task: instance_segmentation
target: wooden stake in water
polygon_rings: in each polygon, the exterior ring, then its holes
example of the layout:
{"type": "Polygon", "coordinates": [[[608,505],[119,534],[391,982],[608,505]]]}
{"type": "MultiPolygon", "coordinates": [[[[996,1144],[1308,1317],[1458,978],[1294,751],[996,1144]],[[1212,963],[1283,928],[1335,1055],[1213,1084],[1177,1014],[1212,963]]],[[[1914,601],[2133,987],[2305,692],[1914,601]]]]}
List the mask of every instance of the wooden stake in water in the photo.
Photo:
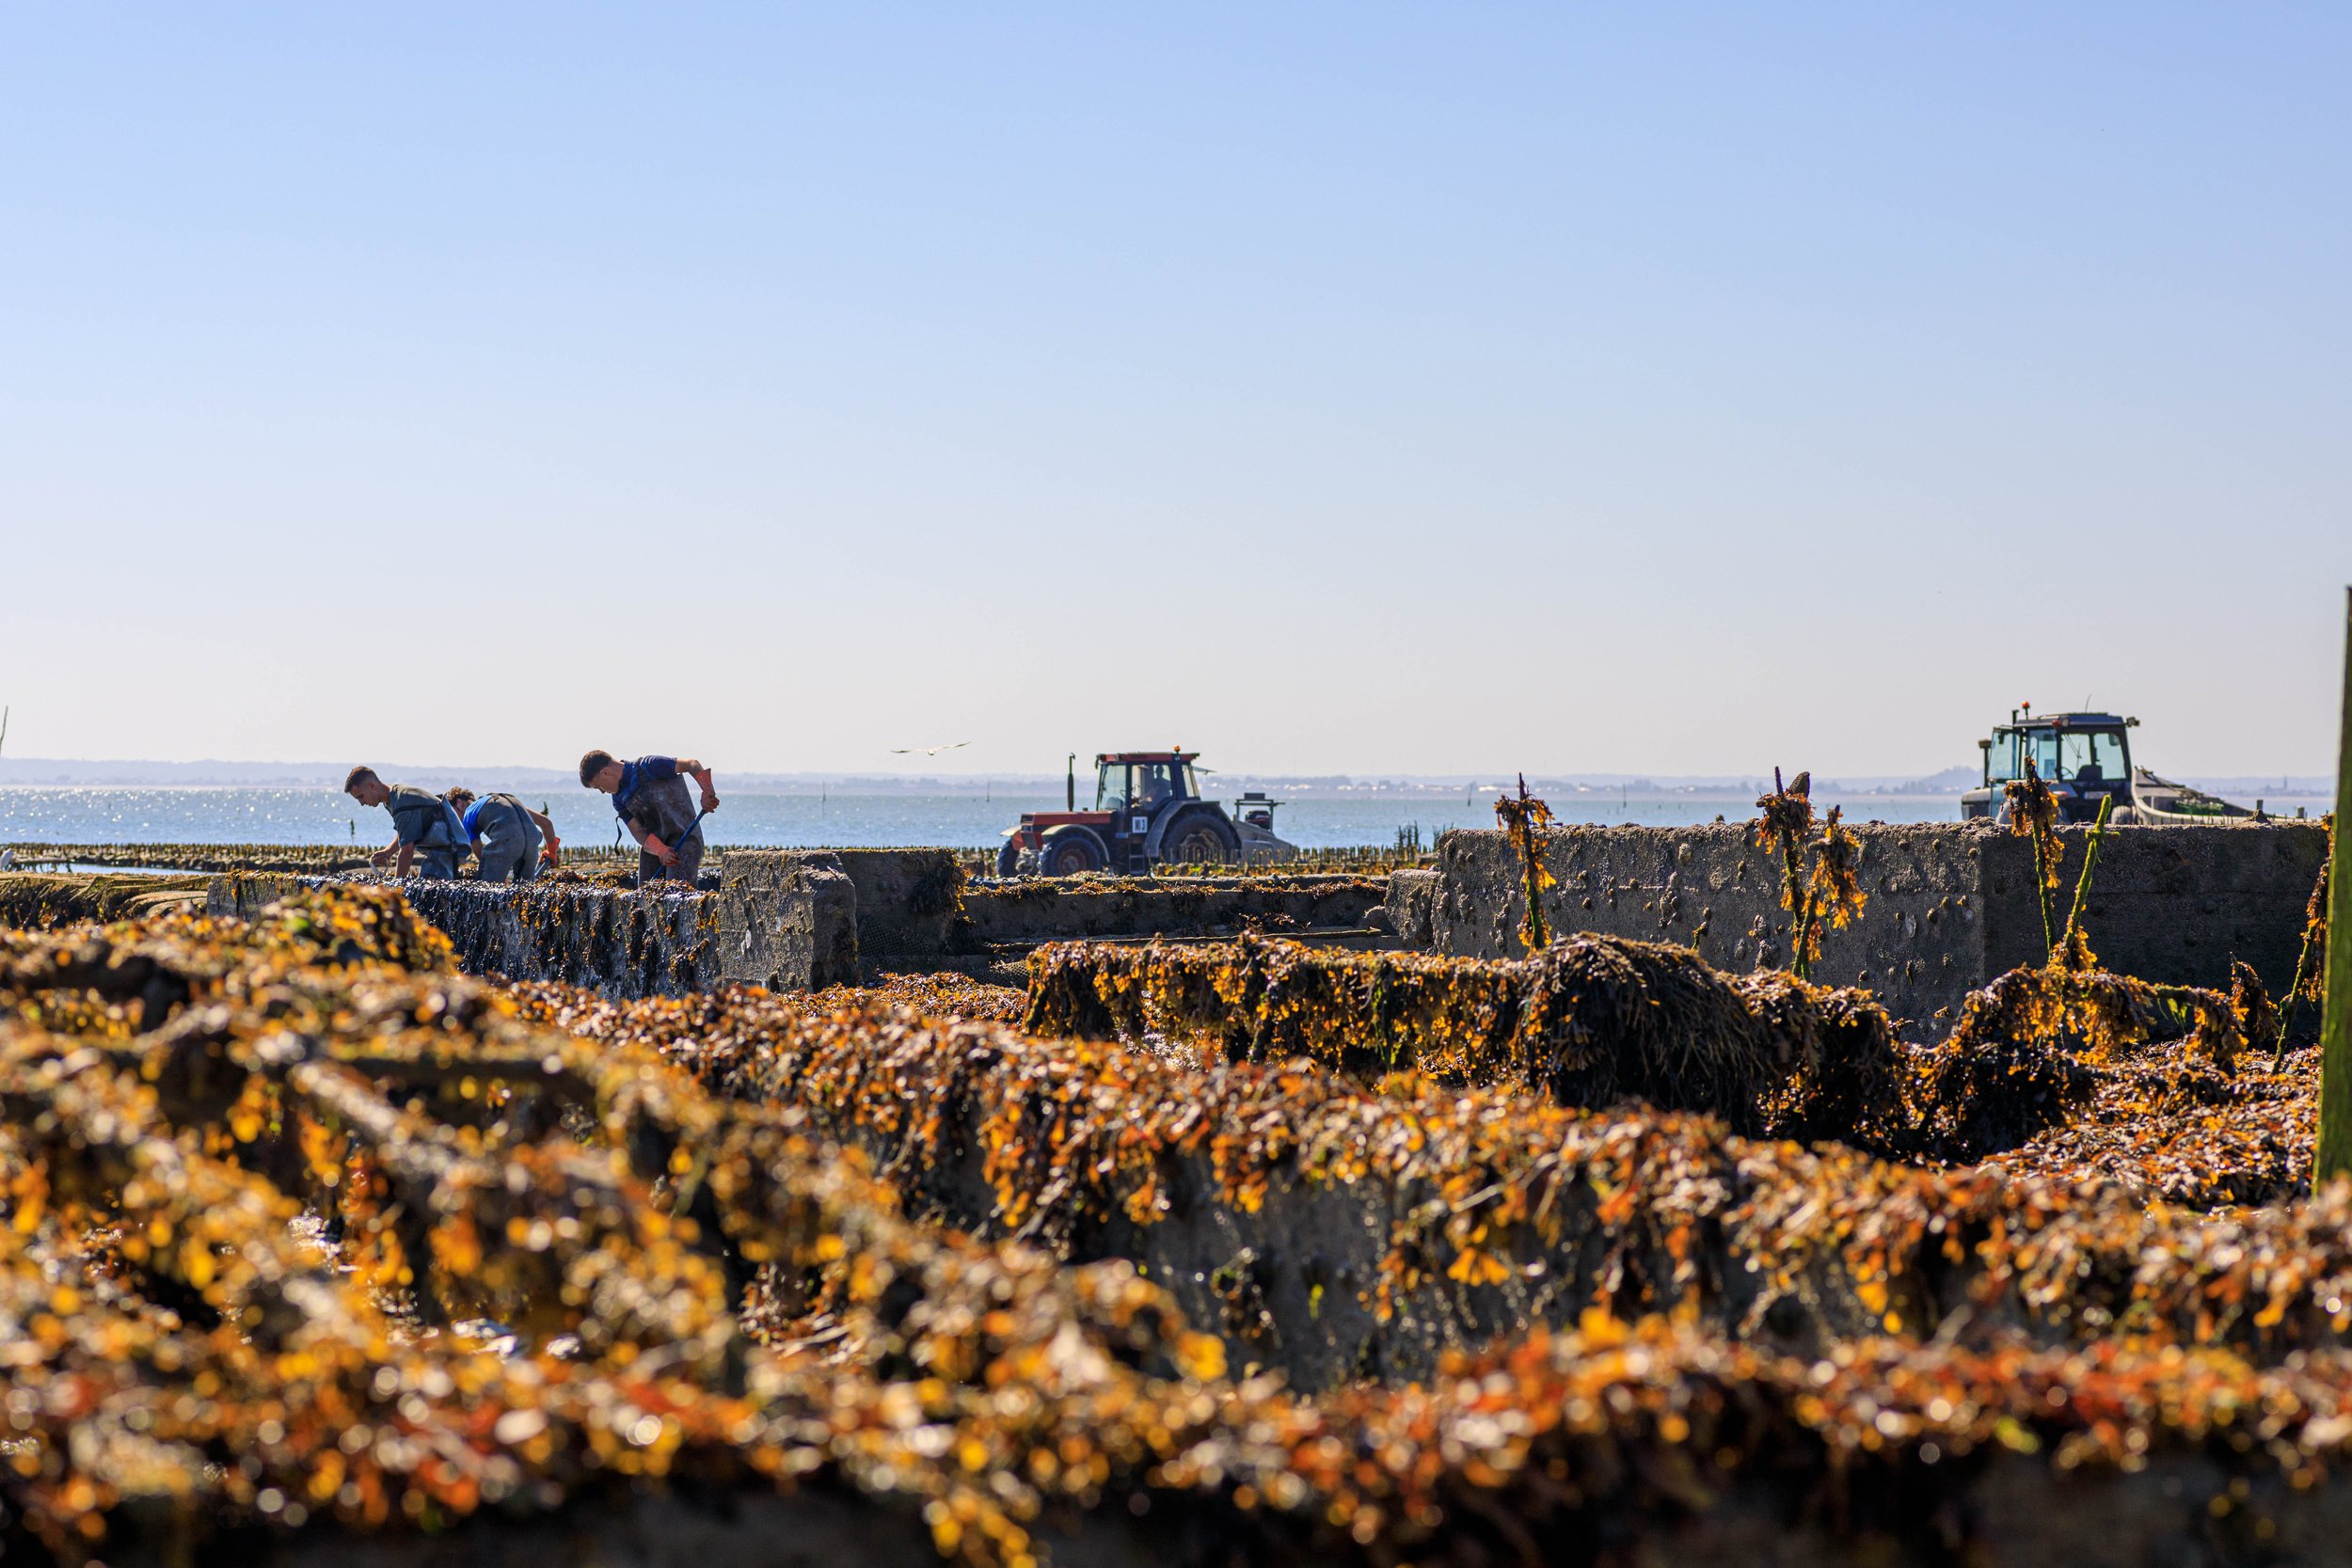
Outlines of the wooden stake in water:
{"type": "Polygon", "coordinates": [[[2352,1172],[2352,854],[2347,854],[2347,841],[2352,841],[2352,588],[2346,590],[2346,649],[2343,710],[2340,721],[2335,827],[2329,874],[2328,933],[2326,956],[2320,1100],[2314,1184],[2352,1172]]]}

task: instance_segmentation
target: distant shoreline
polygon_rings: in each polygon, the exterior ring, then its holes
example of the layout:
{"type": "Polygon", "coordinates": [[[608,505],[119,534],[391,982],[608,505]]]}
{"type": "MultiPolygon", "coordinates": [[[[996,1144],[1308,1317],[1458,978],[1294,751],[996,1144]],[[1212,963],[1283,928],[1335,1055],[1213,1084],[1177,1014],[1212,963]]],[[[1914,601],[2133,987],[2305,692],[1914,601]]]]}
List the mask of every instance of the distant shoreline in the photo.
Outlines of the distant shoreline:
{"type": "MultiPolygon", "coordinates": [[[[0,789],[50,790],[340,789],[344,768],[312,764],[95,762],[70,759],[0,758],[0,789]]],[[[1040,796],[1062,792],[1061,774],[1025,775],[723,772],[722,779],[736,791],[791,796],[1040,796]]],[[[1280,776],[1217,773],[1202,782],[1220,798],[1254,789],[1279,797],[1384,797],[1432,801],[1496,794],[1513,775],[1280,776]]],[[[1621,796],[1749,802],[1766,785],[1762,778],[1592,773],[1528,778],[1530,791],[1548,796],[1621,796]]],[[[386,775],[437,789],[462,783],[480,787],[550,792],[578,789],[576,777],[567,770],[531,768],[377,763],[386,775]]],[[[1974,770],[1952,769],[1927,776],[1822,777],[1816,784],[1816,799],[1956,797],[1978,783],[1974,770]]],[[[2296,802],[2333,802],[2334,782],[2327,777],[2183,774],[2180,782],[2234,800],[2296,802]]]]}

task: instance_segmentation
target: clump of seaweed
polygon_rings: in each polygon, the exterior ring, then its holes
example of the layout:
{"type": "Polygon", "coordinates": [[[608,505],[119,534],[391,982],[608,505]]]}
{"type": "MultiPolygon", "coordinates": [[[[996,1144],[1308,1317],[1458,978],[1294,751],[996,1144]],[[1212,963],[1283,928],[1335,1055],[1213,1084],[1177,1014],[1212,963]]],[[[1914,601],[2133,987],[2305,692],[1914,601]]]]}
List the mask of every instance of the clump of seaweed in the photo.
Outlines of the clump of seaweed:
{"type": "Polygon", "coordinates": [[[1779,768],[1774,769],[1775,789],[1756,801],[1760,814],[1754,825],[1755,843],[1780,857],[1782,872],[1782,904],[1793,916],[1789,971],[1800,979],[1807,978],[1821,948],[1825,928],[1842,928],[1860,916],[1868,900],[1857,879],[1862,847],[1853,833],[1841,825],[1842,807],[1832,806],[1824,818],[1820,837],[1815,838],[1809,771],[1802,771],[1784,787],[1779,768]],[[1809,872],[1804,863],[1806,847],[1814,853],[1809,872]]]}
{"type": "Polygon", "coordinates": [[[1100,1039],[1184,1041],[1232,1060],[1276,1061],[1301,1056],[1371,1081],[1394,1070],[1421,1073],[1445,1083],[1525,1085],[1567,1105],[1603,1106],[1633,1099],[1664,1107],[1711,1110],[1740,1130],[1794,1136],[1850,1135],[1899,1096],[1891,1022],[1866,992],[1828,990],[1784,974],[1724,975],[1683,946],[1583,933],[1518,959],[1486,960],[1402,954],[1343,954],[1251,936],[1218,944],[1052,944],[1032,955],[1028,1032],[1100,1039]]]}
{"type": "Polygon", "coordinates": [[[2244,1050],[2257,1053],[2266,1048],[2284,1050],[2283,1017],[2256,971],[2242,959],[2232,960],[2232,985],[2228,995],[2230,1011],[2237,1026],[2238,1038],[2244,1050]]]}
{"type": "Polygon", "coordinates": [[[815,993],[819,1006],[850,1008],[871,1003],[904,1007],[921,1017],[944,1020],[967,1019],[1016,1022],[1025,1014],[1028,1000],[1023,990],[986,983],[957,973],[914,974],[883,974],[872,987],[832,986],[815,993]]]}
{"type": "MultiPolygon", "coordinates": [[[[1572,1311],[1587,1301],[1738,1326],[1812,1279],[1882,1322],[1893,1314],[1920,1336],[2014,1322],[2045,1340],[2097,1341],[2127,1316],[2135,1332],[2175,1344],[2233,1344],[2266,1353],[2337,1343],[2352,1324],[2352,1185],[2272,1212],[2206,1215],[2150,1206],[2147,1193],[2185,1179],[2170,1147],[2219,1105],[2277,1106],[2291,1084],[2244,1095],[2201,1052],[2143,1045],[2117,1062],[2079,1064],[2102,1076],[2122,1122],[2080,1144],[2081,1159],[2163,1158],[2137,1181],[2045,1173],[2028,1163],[1946,1171],[1883,1163],[1843,1148],[1741,1138],[1717,1118],[1641,1109],[1575,1110],[1515,1088],[1454,1085],[1403,1073],[1372,1084],[1306,1060],[1187,1064],[1171,1056],[973,1023],[941,1024],[875,1006],[857,1016],[741,991],[718,997],[625,1004],[553,998],[564,1024],[599,1042],[653,1044],[719,1092],[775,1101],[871,1150],[912,1191],[940,1194],[949,1223],[1049,1240],[1074,1259],[1141,1244],[1136,1232],[1214,1205],[1238,1228],[1313,1190],[1383,1228],[1391,1250],[1357,1288],[1367,1309],[1406,1317],[1459,1311],[1458,1286],[1529,1313],[1572,1311]]],[[[2202,1148],[2260,1166],[2206,1173],[2205,1192],[2274,1181],[2277,1162],[2249,1144],[2206,1134],[2202,1148]]],[[[1790,1304],[1799,1319],[1830,1325],[1851,1309],[1819,1295],[1790,1304]]]]}
{"type": "Polygon", "coordinates": [[[2092,1101],[2103,1081],[2100,1069],[2122,1060],[2144,1060],[2152,1044],[2177,1040],[2180,1050],[2168,1060],[2171,1078],[2186,1070],[2228,1080],[2244,1050],[2274,1043],[2279,1017],[2256,974],[2243,962],[2234,964],[2232,992],[2153,984],[2106,972],[2065,968],[2059,954],[2045,965],[2014,969],[1968,995],[1951,1036],[1920,1054],[1910,1091],[1913,1117],[1911,1151],[1938,1160],[1963,1161],[2016,1147],[2051,1129],[2064,1126],[2092,1101]]]}
{"type": "Polygon", "coordinates": [[[1033,955],[1026,1030],[1034,1035],[1190,1047],[1216,1060],[1275,1062],[1302,1057],[1369,1083],[1406,1070],[1442,1084],[1533,1089],[1564,1105],[1602,1107],[1630,1101],[1712,1113],[1741,1132],[1846,1143],[1898,1156],[1963,1163],[2016,1147],[2080,1114],[2119,1063],[2143,1072],[2153,1046],[2178,1040],[2165,1069],[2228,1082],[2243,1051],[2274,1043],[2277,1015],[2257,975],[2239,964],[2230,994],[2047,964],[2011,971],[1968,997],[1951,1036],[1931,1048],[1897,1043],[1883,1008],[1865,991],[1823,989],[1787,973],[1719,974],[1685,948],[1583,934],[1519,960],[1336,953],[1249,937],[1230,944],[1051,944],[1033,955]]]}
{"type": "Polygon", "coordinates": [[[1543,863],[1540,846],[1540,830],[1554,819],[1547,802],[1529,794],[1523,773],[1518,776],[1518,797],[1499,796],[1495,803],[1495,814],[1521,857],[1527,912],[1518,931],[1522,941],[1531,952],[1542,949],[1549,943],[1549,927],[1541,908],[1541,894],[1556,884],[1556,879],[1543,863]]]}
{"type": "Polygon", "coordinates": [[[1825,919],[1831,928],[1842,928],[1860,916],[1868,900],[1859,882],[1860,843],[1854,834],[1841,825],[1842,806],[1832,805],[1824,819],[1822,835],[1814,844],[1814,860],[1807,878],[1806,897],[1812,927],[1808,942],[1809,954],[1818,956],[1821,940],[1821,923],[1825,919]]]}

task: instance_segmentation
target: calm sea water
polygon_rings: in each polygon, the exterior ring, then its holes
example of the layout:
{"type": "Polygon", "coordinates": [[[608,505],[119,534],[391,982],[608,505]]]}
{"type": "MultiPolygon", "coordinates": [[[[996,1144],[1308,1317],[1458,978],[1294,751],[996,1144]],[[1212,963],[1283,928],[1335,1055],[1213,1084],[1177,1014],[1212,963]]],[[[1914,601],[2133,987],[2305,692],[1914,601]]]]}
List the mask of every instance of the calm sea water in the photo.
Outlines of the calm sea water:
{"type": "MultiPolygon", "coordinates": [[[[390,838],[388,816],[365,810],[326,787],[0,787],[0,843],[385,843],[390,838]]],[[[747,847],[993,845],[1023,811],[1059,810],[1057,797],[890,794],[834,796],[729,793],[705,828],[712,844],[747,847]]],[[[1303,792],[1275,813],[1277,832],[1294,843],[1311,847],[1392,844],[1400,829],[1419,827],[1425,843],[1449,827],[1493,827],[1492,796],[1303,792]]],[[[1736,795],[1645,795],[1593,792],[1551,796],[1554,813],[1565,821],[1671,825],[1753,816],[1753,801],[1736,795]]],[[[604,797],[570,791],[524,799],[548,810],[565,840],[586,847],[613,842],[616,822],[604,797]]],[[[1864,796],[1845,801],[1850,821],[1955,820],[1959,806],[1952,797],[1864,796]]]]}

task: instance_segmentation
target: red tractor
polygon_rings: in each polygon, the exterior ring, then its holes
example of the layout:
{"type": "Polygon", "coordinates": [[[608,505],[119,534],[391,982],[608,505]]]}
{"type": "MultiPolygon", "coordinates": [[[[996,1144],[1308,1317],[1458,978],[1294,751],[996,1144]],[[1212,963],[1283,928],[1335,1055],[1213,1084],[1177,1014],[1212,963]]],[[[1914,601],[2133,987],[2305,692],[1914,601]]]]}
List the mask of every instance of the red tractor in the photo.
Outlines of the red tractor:
{"type": "Polygon", "coordinates": [[[1271,833],[1271,802],[1253,799],[1252,809],[1237,823],[1219,803],[1201,798],[1194,764],[1198,754],[1173,749],[1163,752],[1133,752],[1097,755],[1098,790],[1092,810],[1078,810],[1073,754],[1070,762],[1065,812],[1024,814],[1018,827],[1009,830],[998,858],[998,874],[1009,877],[1030,870],[1056,877],[1095,871],[1143,874],[1161,864],[1234,864],[1246,859],[1285,859],[1296,851],[1271,833]]]}

